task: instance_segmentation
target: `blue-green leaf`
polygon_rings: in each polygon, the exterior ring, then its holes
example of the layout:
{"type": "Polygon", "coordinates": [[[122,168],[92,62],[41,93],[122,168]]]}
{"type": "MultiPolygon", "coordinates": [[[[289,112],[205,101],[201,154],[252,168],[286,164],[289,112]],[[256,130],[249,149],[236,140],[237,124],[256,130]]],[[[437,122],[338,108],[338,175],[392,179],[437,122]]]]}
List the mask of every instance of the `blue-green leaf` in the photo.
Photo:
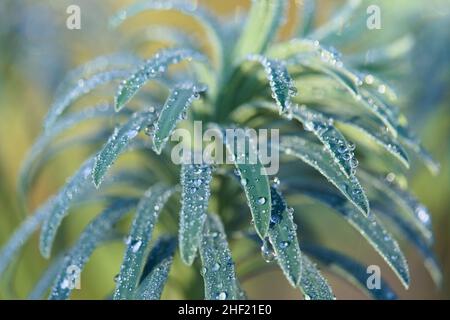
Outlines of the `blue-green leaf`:
{"type": "Polygon", "coordinates": [[[160,154],[175,127],[179,121],[183,120],[188,109],[195,99],[200,97],[200,93],[205,91],[206,87],[203,85],[185,84],[183,85],[179,85],[172,89],[159,115],[158,119],[154,124],[152,133],[153,143],[153,150],[158,154],[160,154]]]}
{"type": "Polygon", "coordinates": [[[317,170],[331,182],[345,197],[365,215],[368,215],[369,211],[369,203],[364,191],[356,176],[346,177],[341,171],[339,167],[328,153],[323,151],[322,147],[316,144],[295,136],[291,136],[287,137],[282,137],[280,143],[280,149],[288,155],[294,156],[300,159],[317,170]]]}
{"type": "Polygon", "coordinates": [[[410,193],[402,189],[393,183],[390,183],[386,180],[374,176],[361,170],[361,178],[365,180],[370,185],[377,189],[382,194],[390,199],[401,208],[396,212],[412,223],[415,229],[419,231],[423,238],[427,243],[432,244],[434,240],[433,237],[431,216],[427,208],[421,203],[410,193]]]}
{"type": "Polygon", "coordinates": [[[200,255],[203,267],[202,270],[202,275],[204,279],[205,295],[205,299],[210,300],[235,300],[239,298],[239,287],[236,276],[234,263],[228,245],[222,224],[217,216],[213,215],[208,215],[204,228],[202,241],[200,247],[200,255]]]}
{"type": "Polygon", "coordinates": [[[247,134],[246,129],[233,129],[234,136],[227,134],[224,141],[241,179],[241,184],[244,189],[251,212],[255,228],[261,239],[265,239],[269,228],[271,209],[271,205],[270,188],[266,170],[262,164],[257,153],[256,144],[251,135],[247,134]],[[244,150],[239,150],[239,144],[244,144],[244,150]],[[239,143],[234,142],[239,141],[239,143]]]}
{"type": "Polygon", "coordinates": [[[115,224],[135,205],[136,200],[118,200],[112,204],[107,208],[88,225],[80,236],[77,242],[65,257],[50,293],[49,299],[56,300],[61,300],[69,298],[75,282],[80,275],[80,273],[89,259],[93,252],[99,245],[110,237],[115,224]],[[72,272],[77,269],[76,275],[72,272]]]}
{"type": "Polygon", "coordinates": [[[314,22],[316,14],[316,0],[305,0],[296,4],[299,6],[299,14],[301,21],[297,28],[297,35],[301,37],[305,37],[308,33],[309,34],[314,26],[314,22]]]}
{"type": "Polygon", "coordinates": [[[218,67],[218,70],[222,70],[224,66],[224,60],[228,58],[224,56],[225,49],[224,44],[224,40],[222,32],[222,28],[218,22],[217,17],[213,16],[210,12],[203,7],[198,5],[194,6],[183,0],[146,0],[136,2],[129,6],[118,11],[110,20],[110,24],[112,27],[116,27],[123,23],[127,19],[147,10],[155,10],[164,11],[171,10],[178,11],[195,19],[203,28],[208,38],[208,43],[211,44],[218,67]]]}
{"type": "Polygon", "coordinates": [[[141,278],[141,282],[136,291],[134,298],[140,300],[159,300],[163,291],[170,269],[173,260],[173,256],[176,246],[176,239],[173,237],[160,237],[151,250],[141,278]]]}
{"type": "Polygon", "coordinates": [[[246,24],[235,48],[235,61],[239,61],[249,54],[256,54],[263,53],[269,44],[275,37],[279,27],[284,19],[287,2],[286,0],[273,1],[274,0],[253,0],[252,4],[246,24]]]}
{"type": "Polygon", "coordinates": [[[286,277],[293,287],[298,287],[302,273],[302,261],[301,254],[297,237],[297,227],[293,220],[293,210],[288,207],[279,190],[273,187],[271,189],[271,198],[272,204],[271,211],[270,226],[268,232],[268,236],[276,257],[277,261],[286,277]]]}
{"type": "Polygon", "coordinates": [[[50,265],[44,272],[40,278],[27,298],[29,300],[39,300],[44,298],[44,296],[51,286],[58,274],[64,261],[64,256],[60,255],[52,261],[50,265]]]}
{"type": "Polygon", "coordinates": [[[341,6],[343,7],[329,19],[328,19],[326,23],[318,28],[308,35],[308,39],[309,38],[317,40],[321,40],[332,34],[340,31],[348,21],[352,15],[360,5],[363,2],[360,0],[348,0],[345,5],[341,6]]]}
{"type": "Polygon", "coordinates": [[[211,170],[210,165],[194,164],[182,165],[181,174],[182,198],[180,215],[179,238],[180,254],[183,262],[189,265],[193,263],[196,253],[201,241],[203,228],[207,215],[207,211],[210,194],[211,170]]]}
{"type": "Polygon", "coordinates": [[[200,54],[189,49],[178,49],[174,48],[172,49],[168,49],[162,50],[157,53],[151,58],[141,65],[139,69],[135,72],[127,79],[122,82],[118,89],[115,99],[115,108],[117,111],[121,110],[132,97],[138,92],[140,88],[150,80],[160,77],[166,72],[168,67],[173,64],[176,64],[184,60],[189,60],[193,59],[200,60],[204,60],[204,57],[200,54]]]}
{"type": "Polygon", "coordinates": [[[399,142],[393,137],[385,131],[383,127],[377,125],[377,119],[371,119],[371,116],[365,115],[364,117],[360,116],[344,117],[346,116],[337,116],[335,120],[351,127],[357,130],[365,135],[382,147],[391,154],[397,159],[407,168],[409,168],[409,158],[407,153],[399,142]]]}
{"type": "Polygon", "coordinates": [[[102,181],[104,176],[108,170],[121,153],[123,152],[132,139],[136,137],[142,129],[147,127],[154,121],[155,117],[154,111],[146,111],[144,112],[140,112],[133,114],[127,122],[119,128],[115,130],[101,150],[95,158],[95,164],[92,172],[92,176],[94,184],[98,188],[102,181]]]}
{"type": "Polygon", "coordinates": [[[104,118],[108,117],[114,114],[114,110],[110,105],[101,104],[91,108],[87,108],[75,113],[72,113],[62,118],[55,123],[36,140],[25,158],[20,170],[18,182],[18,191],[23,200],[26,197],[28,186],[29,186],[33,168],[37,160],[49,145],[53,139],[63,132],[77,125],[86,120],[104,118]]]}
{"type": "Polygon", "coordinates": [[[75,101],[82,96],[90,92],[99,86],[104,85],[113,81],[127,77],[129,75],[129,71],[119,70],[112,70],[114,71],[109,71],[98,73],[86,79],[80,79],[76,84],[56,98],[49,110],[44,121],[44,126],[45,130],[49,130],[50,128],[62,113],[75,101]]]}
{"type": "Polygon", "coordinates": [[[410,222],[406,220],[391,208],[379,203],[375,203],[374,210],[378,216],[385,216],[393,222],[397,230],[417,249],[424,259],[424,265],[429,272],[438,289],[442,286],[443,278],[443,274],[436,257],[431,246],[423,240],[423,238],[411,224],[410,222]]]}
{"type": "Polygon", "coordinates": [[[291,78],[286,67],[285,62],[273,59],[269,59],[263,56],[259,55],[251,55],[246,58],[251,61],[255,61],[259,63],[263,66],[268,78],[270,86],[272,92],[272,96],[275,100],[279,109],[280,114],[288,111],[291,105],[291,97],[296,95],[297,91],[291,78]]]}
{"type": "Polygon", "coordinates": [[[292,116],[303,124],[305,130],[310,131],[320,140],[328,152],[344,174],[348,177],[352,177],[355,173],[358,161],[355,157],[353,152],[355,148],[354,144],[349,143],[339,130],[334,125],[332,119],[326,117],[320,113],[307,108],[303,106],[293,108],[292,112],[292,116]]]}
{"type": "Polygon", "coordinates": [[[331,288],[327,281],[320,272],[317,267],[307,256],[303,254],[302,257],[302,273],[301,280],[299,286],[304,296],[305,300],[335,300],[335,297],[331,288]]]}
{"type": "Polygon", "coordinates": [[[47,258],[50,256],[52,245],[58,229],[64,217],[68,214],[68,210],[71,204],[79,198],[83,193],[90,192],[94,192],[95,190],[90,178],[92,169],[94,162],[94,158],[90,157],[68,181],[65,185],[54,198],[49,208],[49,213],[43,223],[40,237],[39,248],[42,255],[47,258]]]}
{"type": "Polygon", "coordinates": [[[331,270],[340,275],[374,298],[380,300],[394,300],[398,297],[385,280],[381,279],[380,288],[369,289],[367,286],[367,281],[368,277],[367,268],[349,257],[335,251],[321,247],[313,246],[303,246],[303,251],[308,253],[311,256],[328,266],[331,270]]]}
{"type": "Polygon", "coordinates": [[[123,261],[117,281],[113,299],[129,299],[133,297],[140,277],[144,262],[144,256],[147,247],[152,235],[152,232],[162,209],[164,205],[174,190],[161,185],[155,185],[148,189],[140,201],[137,208],[136,215],[133,221],[129,235],[126,242],[127,246],[123,261]]]}
{"type": "Polygon", "coordinates": [[[302,192],[320,201],[341,214],[346,221],[359,232],[380,255],[391,268],[400,280],[406,289],[409,287],[410,278],[408,265],[404,256],[397,242],[389,232],[384,227],[374,214],[367,217],[363,215],[340,196],[322,191],[315,191],[307,189],[302,192]]]}

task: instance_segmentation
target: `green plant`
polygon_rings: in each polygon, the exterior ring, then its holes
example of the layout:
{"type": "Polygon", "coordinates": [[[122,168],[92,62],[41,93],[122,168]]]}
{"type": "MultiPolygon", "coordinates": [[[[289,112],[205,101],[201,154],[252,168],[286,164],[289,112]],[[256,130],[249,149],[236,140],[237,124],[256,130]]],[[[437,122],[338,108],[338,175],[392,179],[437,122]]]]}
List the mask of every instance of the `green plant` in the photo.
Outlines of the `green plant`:
{"type": "MultiPolygon", "coordinates": [[[[349,257],[316,244],[311,236],[299,244],[297,224],[302,225],[302,217],[286,204],[306,197],[331,208],[363,235],[392,269],[407,289],[410,281],[408,266],[397,242],[385,228],[380,220],[388,220],[421,252],[436,282],[440,282],[441,275],[431,249],[433,239],[429,214],[424,206],[392,179],[394,173],[379,179],[380,172],[399,171],[398,166],[409,168],[408,150],[420,157],[434,173],[439,168],[408,128],[406,119],[395,106],[397,96],[391,88],[372,74],[361,74],[344,65],[338,53],[321,45],[319,41],[339,28],[338,22],[349,15],[358,1],[353,1],[325,25],[315,31],[311,30],[312,10],[308,10],[296,38],[286,42],[275,42],[277,31],[284,19],[287,1],[254,0],[245,26],[235,23],[222,24],[202,7],[193,8],[184,1],[148,1],[138,3],[118,13],[110,22],[115,26],[144,10],[176,10],[191,16],[204,27],[209,46],[205,52],[182,31],[166,27],[158,29],[176,48],[163,49],[145,62],[130,54],[102,56],[71,72],[62,83],[44,123],[44,131],[25,160],[19,181],[19,193],[24,203],[34,175],[51,156],[73,144],[97,144],[107,138],[107,142],[89,158],[61,189],[22,224],[0,253],[0,273],[4,271],[21,246],[41,224],[40,251],[48,259],[59,227],[72,206],[94,201],[105,204],[106,209],[89,224],[65,256],[57,259],[31,296],[36,298],[51,285],[50,299],[66,299],[71,293],[72,265],[81,270],[96,247],[105,242],[123,237],[116,225],[132,208],[137,207],[126,241],[126,248],[113,297],[117,299],[159,299],[166,282],[177,243],[184,263],[192,266],[199,251],[206,299],[237,299],[246,297],[237,279],[226,233],[230,242],[246,242],[245,255],[253,253],[257,242],[267,263],[275,260],[292,286],[297,287],[310,299],[334,299],[332,290],[309,256],[326,265],[335,265],[375,298],[392,299],[396,295],[386,282],[377,291],[366,288],[366,268],[349,257]],[[277,128],[282,133],[278,149],[283,155],[279,174],[270,181],[261,163],[214,166],[206,164],[182,165],[180,169],[170,161],[167,145],[170,136],[177,125],[188,127],[195,119],[221,131],[228,127],[277,128]],[[66,114],[66,110],[77,100],[100,86],[115,86],[121,80],[113,105],[103,104],[66,114]],[[54,138],[66,130],[87,120],[104,120],[114,118],[121,124],[112,129],[105,120],[95,133],[48,149],[54,138]],[[120,154],[133,151],[146,159],[142,165],[133,163],[108,175],[108,170],[120,154]],[[163,234],[149,250],[152,233],[157,226],[163,234]],[[347,135],[358,141],[359,165],[355,155],[355,145],[347,140],[347,135]],[[179,230],[174,229],[177,211],[181,213],[179,230]],[[247,210],[251,213],[253,228],[249,226],[247,210]],[[305,130],[299,130],[299,122],[305,130]]],[[[249,274],[266,266],[256,261],[245,270],[249,274]]]]}

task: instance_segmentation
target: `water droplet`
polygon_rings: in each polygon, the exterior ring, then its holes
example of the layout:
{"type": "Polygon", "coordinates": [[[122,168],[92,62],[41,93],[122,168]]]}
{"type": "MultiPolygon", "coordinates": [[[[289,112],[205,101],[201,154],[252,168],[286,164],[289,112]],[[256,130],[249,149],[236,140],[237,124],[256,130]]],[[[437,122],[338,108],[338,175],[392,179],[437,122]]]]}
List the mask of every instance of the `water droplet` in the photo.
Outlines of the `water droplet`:
{"type": "Polygon", "coordinates": [[[223,292],[221,292],[217,295],[217,299],[220,300],[225,300],[227,297],[227,293],[222,291],[223,292]]]}
{"type": "Polygon", "coordinates": [[[261,247],[261,252],[262,256],[265,261],[265,262],[269,263],[273,261],[275,257],[275,254],[271,245],[269,241],[267,239],[263,241],[263,245],[261,247]]]}
{"type": "Polygon", "coordinates": [[[289,246],[290,242],[288,241],[282,241],[280,244],[280,248],[283,249],[287,248],[289,246]]]}
{"type": "Polygon", "coordinates": [[[264,197],[259,197],[257,201],[259,203],[257,204],[264,205],[266,202],[266,198],[264,197]]]}
{"type": "Polygon", "coordinates": [[[213,271],[219,271],[220,267],[220,264],[219,263],[215,263],[211,269],[213,271]]]}
{"type": "Polygon", "coordinates": [[[142,244],[142,241],[140,240],[136,240],[131,242],[131,249],[133,253],[136,253],[140,248],[142,244]]]}

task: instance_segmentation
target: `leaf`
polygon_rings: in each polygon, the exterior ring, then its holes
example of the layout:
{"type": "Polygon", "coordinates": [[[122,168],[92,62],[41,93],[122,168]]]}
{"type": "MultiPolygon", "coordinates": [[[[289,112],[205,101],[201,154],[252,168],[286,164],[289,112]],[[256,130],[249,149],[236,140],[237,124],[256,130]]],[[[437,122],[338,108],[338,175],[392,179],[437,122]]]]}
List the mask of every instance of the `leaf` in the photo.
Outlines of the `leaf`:
{"type": "Polygon", "coordinates": [[[139,202],[135,217],[133,221],[129,235],[126,242],[127,246],[116,285],[114,296],[114,300],[130,299],[134,294],[138,284],[143,265],[145,252],[152,235],[152,232],[163,206],[167,201],[173,191],[168,188],[158,184],[148,189],[139,202]]]}
{"type": "Polygon", "coordinates": [[[333,120],[324,116],[321,113],[313,111],[303,106],[297,107],[292,109],[292,116],[303,124],[305,130],[310,131],[320,140],[332,158],[338,165],[341,170],[346,176],[350,178],[355,175],[356,167],[358,166],[358,162],[353,152],[356,146],[352,143],[349,143],[339,130],[333,125],[333,120]]]}
{"type": "Polygon", "coordinates": [[[361,0],[347,0],[346,4],[342,6],[340,10],[329,19],[328,19],[326,23],[318,28],[315,29],[312,33],[308,35],[308,39],[309,38],[317,40],[321,40],[334,33],[337,33],[344,28],[345,22],[346,24],[354,12],[358,9],[362,2],[361,0]]]}
{"type": "Polygon", "coordinates": [[[263,53],[269,44],[275,37],[278,30],[284,18],[284,12],[288,2],[285,0],[276,1],[268,0],[258,0],[256,1],[252,1],[252,3],[246,24],[240,37],[236,45],[235,52],[235,61],[239,61],[249,54],[256,54],[263,53]]]}
{"type": "Polygon", "coordinates": [[[228,245],[222,224],[217,216],[213,215],[208,215],[204,228],[202,241],[200,247],[200,255],[203,267],[202,270],[202,275],[204,279],[205,295],[205,299],[210,300],[235,300],[239,298],[238,287],[235,271],[234,263],[228,245]]]}
{"type": "Polygon", "coordinates": [[[301,280],[299,286],[306,300],[334,300],[336,299],[326,279],[322,275],[315,264],[305,255],[303,253],[302,258],[302,273],[301,280]]]}
{"type": "Polygon", "coordinates": [[[202,85],[185,84],[183,85],[179,85],[172,89],[160,113],[158,118],[153,127],[152,135],[153,143],[153,149],[157,154],[161,154],[161,152],[167,142],[169,137],[179,121],[183,120],[188,109],[195,99],[200,97],[200,93],[205,91],[206,87],[202,85]]]}
{"type": "Polygon", "coordinates": [[[151,271],[149,275],[143,280],[142,284],[138,287],[134,298],[138,300],[159,300],[161,296],[163,289],[169,273],[172,262],[172,259],[168,259],[163,261],[151,271]]]}
{"type": "Polygon", "coordinates": [[[281,139],[279,149],[289,155],[295,156],[300,159],[320,172],[324,176],[356,207],[365,215],[369,215],[369,203],[364,191],[358,180],[355,176],[348,178],[343,174],[337,165],[328,153],[324,152],[320,146],[298,137],[292,136],[287,137],[282,137],[281,139]]]}
{"type": "Polygon", "coordinates": [[[314,0],[305,0],[296,4],[298,5],[301,12],[299,12],[298,16],[300,16],[300,23],[297,29],[297,32],[298,36],[303,37],[310,33],[314,26],[314,22],[316,14],[316,1],[314,0]]]}
{"type": "Polygon", "coordinates": [[[61,255],[56,258],[44,272],[32,291],[27,298],[29,300],[38,300],[43,299],[44,296],[49,289],[52,284],[57,276],[59,271],[60,270],[64,260],[64,256],[61,255]]]}
{"type": "Polygon", "coordinates": [[[292,79],[289,74],[284,62],[278,60],[270,59],[260,55],[251,55],[246,58],[251,61],[255,61],[259,63],[263,66],[268,78],[273,97],[275,100],[280,110],[280,114],[288,111],[291,105],[291,97],[295,96],[297,92],[292,79]]]}
{"type": "MultiPolygon", "coordinates": [[[[27,170],[25,179],[23,189],[24,187],[24,194],[20,196],[25,198],[38,174],[50,161],[68,149],[83,146],[94,146],[96,147],[105,141],[111,133],[111,129],[102,129],[98,131],[64,139],[56,143],[50,145],[47,150],[34,160],[34,162],[30,168],[24,168],[27,170]]],[[[24,206],[26,206],[27,201],[24,201],[24,206]]]]}
{"type": "Polygon", "coordinates": [[[32,168],[35,167],[35,163],[54,138],[63,132],[79,124],[84,121],[91,119],[105,118],[114,114],[113,108],[105,104],[101,104],[91,108],[87,108],[75,113],[72,113],[60,119],[38,138],[33,145],[25,158],[20,170],[18,182],[18,193],[24,200],[30,183],[32,168]]]}
{"type": "Polygon", "coordinates": [[[225,144],[233,162],[240,176],[241,185],[244,189],[253,220],[254,225],[257,232],[261,239],[265,239],[269,228],[271,208],[270,186],[266,171],[259,158],[256,147],[256,141],[248,134],[246,129],[231,129],[232,131],[225,130],[225,144]]]}
{"type": "Polygon", "coordinates": [[[414,151],[417,156],[421,159],[429,170],[433,175],[437,175],[440,170],[440,165],[432,156],[422,145],[419,139],[405,126],[399,126],[398,129],[400,140],[407,145],[410,149],[414,151]]]}
{"type": "Polygon", "coordinates": [[[268,236],[274,250],[278,264],[279,264],[284,274],[292,286],[297,287],[300,281],[302,273],[302,259],[297,237],[297,227],[293,220],[293,210],[288,208],[286,203],[281,194],[278,190],[273,187],[271,189],[271,198],[272,204],[271,211],[270,226],[268,232],[268,236]]]}
{"type": "Polygon", "coordinates": [[[367,268],[359,263],[344,255],[335,251],[321,247],[313,246],[303,246],[303,251],[307,253],[326,265],[336,273],[341,275],[362,290],[377,300],[394,300],[398,297],[388,284],[388,283],[381,279],[380,288],[369,289],[367,286],[367,279],[368,277],[367,268]]]}
{"type": "Polygon", "coordinates": [[[154,111],[147,111],[143,112],[134,113],[127,122],[118,129],[115,130],[96,157],[92,175],[94,185],[98,188],[102,182],[103,178],[110,167],[127,146],[131,140],[135,138],[143,128],[147,127],[154,121],[155,117],[154,111]]]}
{"type": "Polygon", "coordinates": [[[97,73],[103,72],[109,69],[126,69],[132,66],[138,65],[141,61],[139,58],[132,54],[128,53],[119,52],[111,54],[99,56],[72,70],[67,74],[56,90],[56,96],[59,96],[66,91],[72,87],[81,79],[89,77],[97,73]]]}
{"type": "Polygon", "coordinates": [[[429,272],[433,280],[438,288],[442,287],[443,277],[442,271],[430,245],[424,241],[422,237],[409,222],[389,207],[380,203],[375,203],[374,208],[375,211],[378,216],[385,216],[393,223],[404,237],[417,249],[424,259],[424,265],[429,272]]]}
{"type": "Polygon", "coordinates": [[[95,192],[94,187],[90,181],[91,173],[95,158],[91,157],[83,163],[79,170],[71,177],[54,198],[49,208],[48,207],[49,212],[43,223],[40,236],[39,248],[41,253],[45,258],[49,258],[51,251],[52,245],[58,229],[64,217],[68,214],[68,210],[71,204],[79,199],[82,194],[86,194],[88,192],[95,192]]]}
{"type": "Polygon", "coordinates": [[[378,190],[384,197],[388,197],[390,199],[402,209],[400,210],[396,210],[397,213],[412,223],[415,229],[419,231],[425,241],[430,244],[434,242],[432,229],[431,216],[427,208],[416,199],[413,195],[397,186],[396,185],[378,177],[372,175],[367,172],[361,171],[361,177],[369,184],[378,190]]]}
{"type": "Polygon", "coordinates": [[[150,252],[149,257],[145,266],[143,274],[141,278],[141,282],[136,291],[134,298],[140,300],[159,300],[163,291],[170,269],[173,260],[173,256],[176,246],[176,239],[173,237],[160,237],[150,252]]]}
{"type": "Polygon", "coordinates": [[[178,11],[195,19],[203,28],[208,39],[208,44],[210,44],[213,50],[216,61],[218,66],[218,70],[222,70],[224,66],[224,63],[227,58],[224,54],[225,50],[224,37],[222,30],[222,26],[218,23],[218,19],[202,6],[196,5],[194,6],[182,0],[146,0],[136,2],[129,6],[118,11],[110,20],[110,26],[117,27],[123,23],[127,19],[147,10],[155,10],[162,11],[173,10],[178,11]]]}
{"type": "Polygon", "coordinates": [[[177,246],[177,241],[176,237],[167,235],[161,235],[155,242],[147,258],[147,260],[142,272],[140,280],[140,284],[144,280],[157,265],[162,261],[167,260],[172,258],[176,250],[177,246]]]}
{"type": "Polygon", "coordinates": [[[344,124],[352,127],[359,131],[382,147],[391,154],[397,159],[407,168],[409,168],[409,158],[407,153],[399,142],[389,134],[383,128],[376,124],[378,119],[373,119],[368,115],[363,116],[347,116],[349,117],[341,116],[337,116],[335,120],[344,124]]]}
{"type": "Polygon", "coordinates": [[[400,248],[397,242],[388,231],[384,227],[378,219],[373,215],[366,217],[352,207],[346,200],[339,196],[331,193],[327,193],[323,191],[303,190],[303,193],[312,197],[322,202],[332,209],[341,214],[346,221],[359,232],[380,255],[395,273],[405,288],[409,287],[410,280],[409,269],[405,257],[400,248]]]}
{"type": "Polygon", "coordinates": [[[135,72],[127,79],[122,82],[117,91],[115,98],[115,108],[117,112],[124,107],[146,82],[152,79],[155,79],[162,76],[166,72],[168,67],[173,64],[176,64],[184,60],[190,60],[192,59],[201,60],[205,59],[202,55],[189,49],[168,49],[162,50],[157,53],[151,58],[141,65],[139,69],[135,72]]]}
{"type": "Polygon", "coordinates": [[[95,249],[103,242],[111,237],[111,232],[118,221],[135,205],[136,201],[132,200],[118,200],[109,206],[86,227],[80,236],[76,244],[71,248],[69,252],[65,257],[50,293],[49,299],[54,300],[63,300],[68,299],[75,283],[81,272],[95,249]]]}
{"type": "Polygon", "coordinates": [[[210,195],[211,169],[210,165],[194,164],[187,164],[182,166],[181,173],[181,177],[182,195],[180,217],[179,236],[180,255],[184,263],[188,265],[192,265],[202,238],[202,231],[207,215],[208,202],[210,195]]]}
{"type": "Polygon", "coordinates": [[[81,79],[73,86],[55,99],[46,116],[44,122],[44,127],[47,132],[62,113],[75,101],[82,96],[90,92],[100,86],[128,76],[130,72],[122,70],[114,70],[95,74],[87,79],[81,79]]]}
{"type": "MultiPolygon", "coordinates": [[[[20,225],[15,231],[6,244],[0,249],[0,276],[1,276],[17,253],[20,249],[36,230],[43,221],[49,217],[56,202],[57,195],[51,198],[37,209],[37,210],[24,221],[20,225]]],[[[91,201],[96,198],[92,193],[86,192],[81,194],[76,204],[80,204],[91,201]]]]}

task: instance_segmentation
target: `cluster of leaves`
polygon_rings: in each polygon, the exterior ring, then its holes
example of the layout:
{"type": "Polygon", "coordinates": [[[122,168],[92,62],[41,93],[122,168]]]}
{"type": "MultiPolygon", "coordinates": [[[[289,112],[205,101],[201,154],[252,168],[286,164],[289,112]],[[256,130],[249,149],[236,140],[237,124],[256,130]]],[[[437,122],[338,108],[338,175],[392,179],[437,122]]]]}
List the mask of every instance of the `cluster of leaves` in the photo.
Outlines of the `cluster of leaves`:
{"type": "MultiPolygon", "coordinates": [[[[50,299],[65,299],[70,296],[73,278],[71,265],[82,269],[95,249],[103,243],[125,237],[126,248],[113,295],[114,299],[159,299],[169,274],[177,244],[183,262],[191,266],[199,252],[205,299],[242,299],[246,297],[239,282],[229,245],[243,236],[260,245],[264,260],[277,263],[292,286],[300,289],[306,299],[335,299],[332,290],[312,259],[343,274],[375,298],[392,299],[397,296],[386,282],[378,291],[366,288],[366,267],[348,256],[308,241],[299,242],[297,225],[302,223],[301,216],[288,204],[287,197],[305,196],[332,209],[360,233],[383,258],[407,289],[410,282],[408,265],[397,242],[381,221],[387,221],[420,251],[435,281],[439,284],[442,275],[431,250],[433,238],[429,213],[425,207],[392,178],[392,172],[384,179],[383,170],[409,166],[410,153],[422,159],[432,172],[437,172],[438,166],[409,129],[405,118],[396,106],[397,97],[393,89],[372,74],[355,71],[352,64],[345,64],[336,50],[321,45],[321,40],[334,33],[361,1],[350,1],[333,17],[318,29],[312,30],[315,13],[313,1],[305,1],[302,22],[291,41],[276,42],[277,32],[285,19],[288,1],[254,0],[244,26],[238,21],[222,23],[204,7],[190,5],[185,1],[145,0],[121,10],[111,20],[112,27],[118,27],[126,20],[144,11],[172,10],[191,17],[203,27],[208,41],[207,48],[196,42],[182,30],[164,26],[145,40],[156,43],[169,42],[170,46],[144,61],[134,55],[121,53],[100,57],[71,72],[62,83],[45,120],[44,130],[25,160],[19,180],[19,194],[24,204],[35,175],[50,157],[75,144],[95,144],[106,140],[103,146],[87,159],[59,191],[24,221],[0,252],[1,275],[26,241],[41,226],[39,249],[44,257],[49,259],[58,229],[71,208],[86,202],[103,202],[106,208],[85,229],[75,245],[54,261],[29,297],[40,298],[50,288],[50,299]],[[283,155],[279,175],[270,180],[261,164],[236,164],[234,168],[204,164],[182,165],[180,169],[168,160],[168,140],[177,124],[200,120],[221,130],[230,126],[237,128],[279,128],[281,133],[279,151],[283,155]],[[87,120],[105,120],[114,116],[121,123],[113,128],[104,121],[95,133],[60,145],[52,143],[61,133],[87,120]],[[105,85],[116,90],[114,103],[86,107],[76,112],[67,112],[70,106],[83,96],[105,85]],[[152,165],[143,167],[133,165],[107,174],[119,155],[129,152],[139,153],[152,165]],[[152,234],[157,224],[168,231],[173,228],[162,216],[179,213],[178,236],[168,233],[159,237],[151,247],[152,234]],[[124,237],[115,226],[130,210],[135,212],[128,235],[124,237]],[[117,185],[137,191],[138,196],[114,192],[117,185]],[[350,135],[357,140],[361,166],[356,157],[356,144],[346,139],[350,135]],[[241,213],[251,212],[252,228],[241,213]],[[210,212],[211,202],[217,203],[217,215],[210,212]]],[[[376,56],[370,63],[378,63],[376,56]]],[[[249,253],[256,249],[249,245],[249,253]]]]}

